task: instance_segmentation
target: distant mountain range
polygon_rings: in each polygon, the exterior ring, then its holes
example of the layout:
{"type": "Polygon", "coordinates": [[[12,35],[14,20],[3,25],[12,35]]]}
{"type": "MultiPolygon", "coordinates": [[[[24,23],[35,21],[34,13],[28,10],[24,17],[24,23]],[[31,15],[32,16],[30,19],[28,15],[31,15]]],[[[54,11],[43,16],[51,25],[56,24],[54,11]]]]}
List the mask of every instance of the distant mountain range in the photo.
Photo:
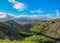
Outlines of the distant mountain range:
{"type": "Polygon", "coordinates": [[[22,15],[21,17],[21,14],[18,18],[18,16],[8,15],[9,14],[5,15],[6,16],[1,18],[0,16],[0,22],[2,22],[10,20],[14,20],[18,22],[28,22],[39,21],[50,20],[50,18],[46,16],[35,16],[37,15],[33,16],[28,16],[24,15],[26,16],[22,15]]]}

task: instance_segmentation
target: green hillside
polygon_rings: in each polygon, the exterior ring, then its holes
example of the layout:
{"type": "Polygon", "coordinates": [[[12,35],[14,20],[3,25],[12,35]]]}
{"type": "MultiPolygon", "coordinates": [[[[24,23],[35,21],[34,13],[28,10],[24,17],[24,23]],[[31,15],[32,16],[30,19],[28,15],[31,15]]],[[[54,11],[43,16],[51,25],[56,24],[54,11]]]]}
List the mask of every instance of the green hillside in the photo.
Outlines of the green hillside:
{"type": "Polygon", "coordinates": [[[4,22],[0,22],[0,43],[60,43],[60,19],[55,19],[53,20],[47,21],[45,22],[39,21],[27,23],[18,23],[12,20],[10,21],[4,22]]]}

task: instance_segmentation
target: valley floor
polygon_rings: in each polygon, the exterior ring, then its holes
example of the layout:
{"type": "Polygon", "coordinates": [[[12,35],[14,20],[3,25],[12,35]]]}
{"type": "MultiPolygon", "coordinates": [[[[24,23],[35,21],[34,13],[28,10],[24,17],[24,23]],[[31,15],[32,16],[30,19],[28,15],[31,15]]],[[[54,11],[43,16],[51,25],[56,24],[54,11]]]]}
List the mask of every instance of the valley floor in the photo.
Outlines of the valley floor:
{"type": "Polygon", "coordinates": [[[23,40],[19,41],[21,40],[15,40],[11,41],[7,39],[3,40],[0,40],[0,43],[60,43],[60,42],[53,40],[49,38],[47,38],[44,36],[37,35],[33,35],[33,36],[28,37],[23,40]]]}

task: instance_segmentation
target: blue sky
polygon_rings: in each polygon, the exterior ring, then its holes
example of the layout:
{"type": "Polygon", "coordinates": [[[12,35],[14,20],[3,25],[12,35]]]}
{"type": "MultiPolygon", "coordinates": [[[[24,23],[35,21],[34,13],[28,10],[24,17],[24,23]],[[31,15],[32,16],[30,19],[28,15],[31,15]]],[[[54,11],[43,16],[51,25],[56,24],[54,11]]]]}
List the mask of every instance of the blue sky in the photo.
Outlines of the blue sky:
{"type": "MultiPolygon", "coordinates": [[[[55,13],[58,12],[56,13],[60,12],[60,0],[0,0],[0,12],[4,12],[8,14],[18,15],[16,16],[21,15],[44,15],[51,16],[51,18],[56,18],[57,14],[55,13]]],[[[60,15],[60,13],[58,14],[60,15]]],[[[59,16],[59,17],[60,17],[60,16],[59,16]]]]}

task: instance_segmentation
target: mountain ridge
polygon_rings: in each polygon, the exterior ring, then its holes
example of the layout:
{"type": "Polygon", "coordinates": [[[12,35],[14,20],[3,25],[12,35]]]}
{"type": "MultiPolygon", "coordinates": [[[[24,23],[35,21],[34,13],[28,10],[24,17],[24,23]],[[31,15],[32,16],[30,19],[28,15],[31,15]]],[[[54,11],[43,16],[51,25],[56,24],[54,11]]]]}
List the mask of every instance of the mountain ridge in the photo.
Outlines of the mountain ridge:
{"type": "MultiPolygon", "coordinates": [[[[53,42],[60,41],[60,33],[59,32],[60,32],[60,19],[53,19],[53,20],[46,21],[44,22],[44,21],[35,21],[35,22],[28,22],[28,23],[24,23],[23,21],[22,23],[15,22],[14,20],[10,20],[5,22],[0,22],[0,38],[2,38],[2,39],[6,39],[7,36],[7,39],[14,41],[13,40],[20,40],[21,41],[21,40],[24,41],[24,39],[28,40],[27,38],[29,38],[30,41],[30,37],[33,37],[31,40],[33,40],[37,36],[37,37],[39,37],[39,36],[44,36],[45,38],[50,38],[48,39],[50,43],[50,39],[52,39],[51,42],[52,43],[52,40],[53,42]],[[34,36],[36,36],[34,37],[34,36]],[[4,35],[4,36],[3,36],[4,35]]],[[[36,40],[33,41],[39,40],[38,42],[40,41],[39,38],[37,38],[36,40]]],[[[44,41],[46,41],[43,39],[44,41]]],[[[40,38],[41,38],[41,37],[40,38]]],[[[42,39],[41,39],[42,40],[42,39]]],[[[24,43],[25,43],[25,42],[24,43]]]]}
{"type": "Polygon", "coordinates": [[[49,20],[52,19],[46,16],[34,15],[29,15],[31,16],[27,15],[22,15],[16,16],[9,14],[5,14],[3,17],[3,13],[1,18],[0,16],[0,22],[4,22],[10,20],[15,20],[17,22],[28,22],[39,21],[39,20],[42,21],[49,20]]]}

